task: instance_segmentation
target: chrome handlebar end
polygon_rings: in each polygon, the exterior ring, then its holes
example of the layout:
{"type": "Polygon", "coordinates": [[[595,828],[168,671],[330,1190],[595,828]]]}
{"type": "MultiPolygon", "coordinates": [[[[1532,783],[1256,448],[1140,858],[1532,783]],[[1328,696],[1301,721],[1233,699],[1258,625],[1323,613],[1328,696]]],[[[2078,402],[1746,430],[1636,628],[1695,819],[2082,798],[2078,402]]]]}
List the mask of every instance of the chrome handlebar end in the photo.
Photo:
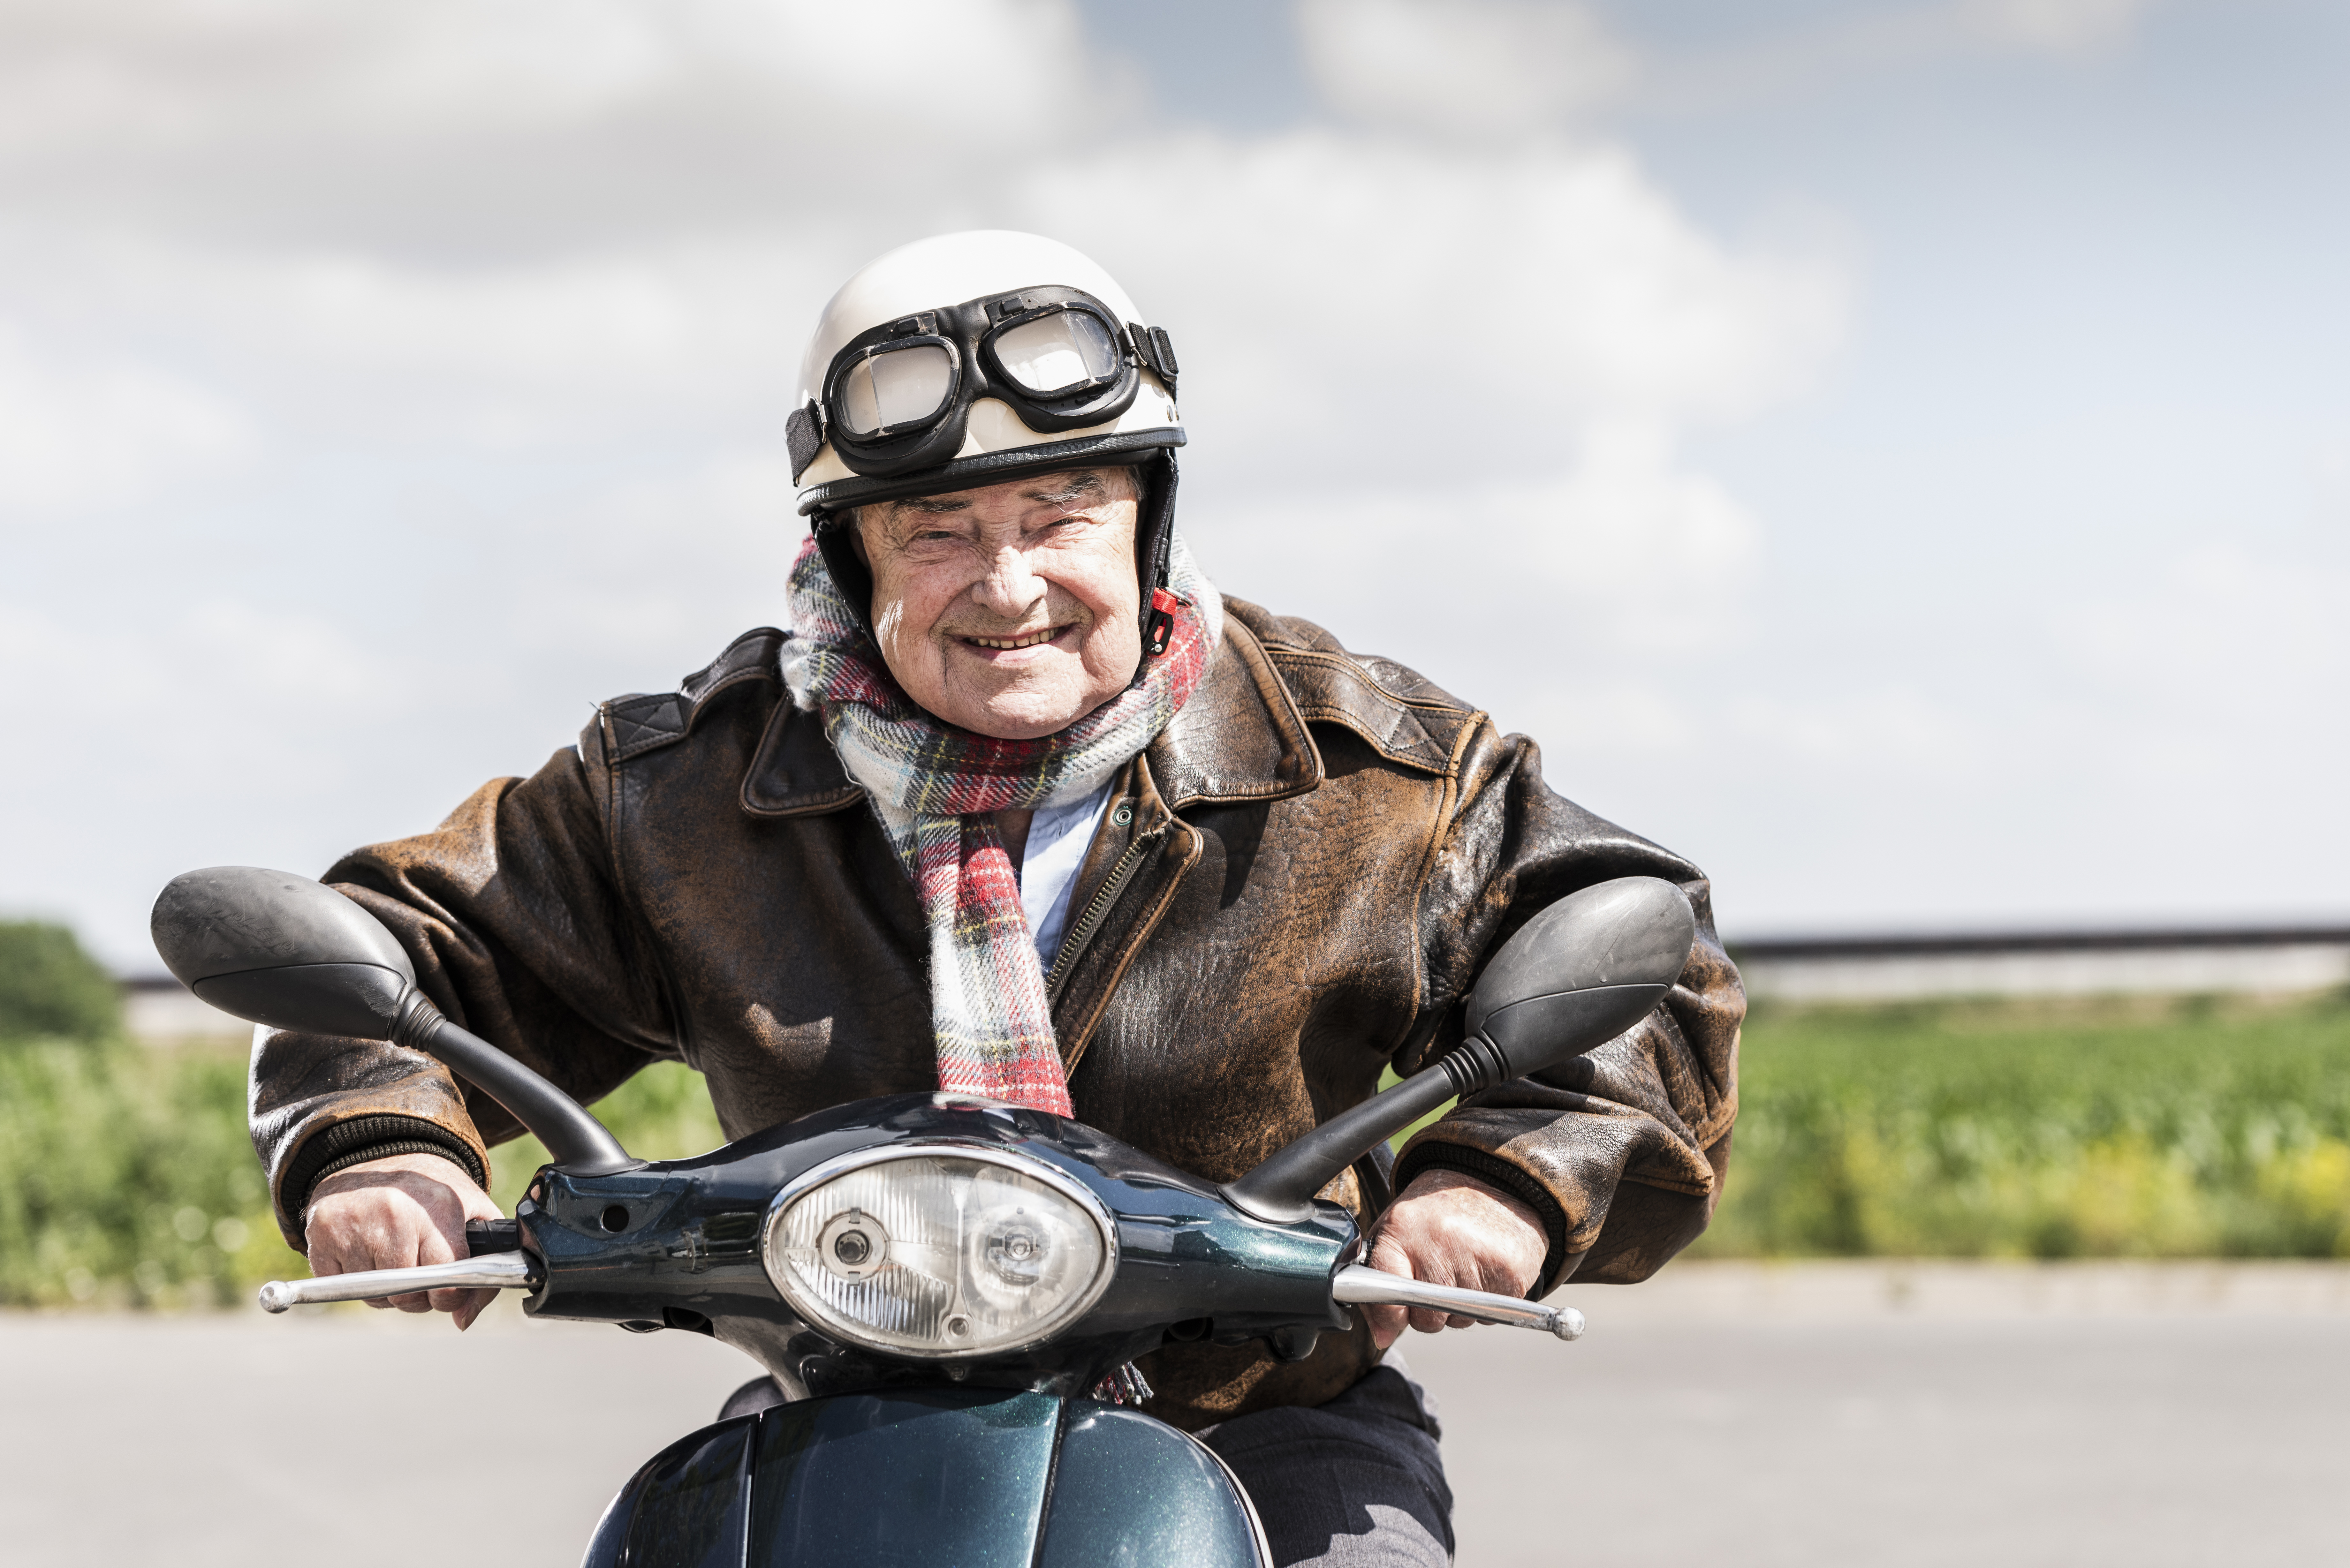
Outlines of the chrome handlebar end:
{"type": "Polygon", "coordinates": [[[1428,1308],[1487,1323],[1541,1330],[1567,1342],[1581,1338],[1586,1327],[1583,1314],[1569,1306],[1554,1307],[1496,1293],[1437,1285],[1357,1264],[1343,1268],[1333,1277],[1333,1295],[1340,1303],[1363,1305],[1378,1304],[1428,1308]]]}

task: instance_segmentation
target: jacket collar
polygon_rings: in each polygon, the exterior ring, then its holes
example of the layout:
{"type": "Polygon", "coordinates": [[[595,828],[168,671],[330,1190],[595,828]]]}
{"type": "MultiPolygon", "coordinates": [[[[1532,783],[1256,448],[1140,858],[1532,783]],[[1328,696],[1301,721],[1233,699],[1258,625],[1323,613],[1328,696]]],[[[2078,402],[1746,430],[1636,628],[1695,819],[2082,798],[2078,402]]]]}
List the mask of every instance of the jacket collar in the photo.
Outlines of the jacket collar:
{"type": "Polygon", "coordinates": [[[1155,782],[1169,808],[1178,812],[1193,804],[1239,804],[1282,799],[1308,793],[1323,781],[1323,763],[1296,703],[1253,633],[1228,610],[1216,656],[1182,710],[1145,752],[1155,782]]]}
{"type": "MultiPolygon", "coordinates": [[[[1226,615],[1217,652],[1183,709],[1145,752],[1162,797],[1172,811],[1195,804],[1238,804],[1281,799],[1310,792],[1323,781],[1322,761],[1296,703],[1253,633],[1235,617],[1226,615]]],[[[786,693],[772,713],[742,786],[741,805],[754,817],[791,817],[838,811],[862,798],[863,789],[849,779],[824,732],[819,714],[798,711],[786,693]]]]}
{"type": "Polygon", "coordinates": [[[748,815],[762,817],[791,817],[836,812],[863,798],[864,789],[850,780],[826,735],[819,713],[800,711],[786,690],[771,714],[741,789],[741,805],[748,815]]]}

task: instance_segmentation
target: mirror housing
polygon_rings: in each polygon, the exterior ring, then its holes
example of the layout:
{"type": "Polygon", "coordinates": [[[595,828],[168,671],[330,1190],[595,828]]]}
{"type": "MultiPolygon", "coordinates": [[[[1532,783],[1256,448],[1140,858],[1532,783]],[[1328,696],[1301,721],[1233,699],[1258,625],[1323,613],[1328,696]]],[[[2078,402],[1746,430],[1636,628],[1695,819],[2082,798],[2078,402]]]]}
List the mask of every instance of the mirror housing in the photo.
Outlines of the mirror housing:
{"type": "Polygon", "coordinates": [[[1632,1029],[1666,996],[1685,968],[1698,931],[1693,909],[1679,886],[1657,877],[1630,876],[1580,889],[1539,911],[1494,954],[1464,1002],[1465,1038],[1431,1065],[1315,1127],[1222,1189],[1228,1199],[1257,1219],[1293,1224],[1311,1215],[1315,1195],[1357,1158],[1451,1099],[1563,1064],[1632,1029]]]}
{"type": "Polygon", "coordinates": [[[1487,966],[1465,1002],[1465,1034],[1486,1041],[1500,1055],[1498,1083],[1552,1067],[1632,1027],[1664,998],[1685,967],[1696,937],[1696,914],[1679,887],[1660,878],[1635,876],[1596,884],[1544,908],[1511,938],[1487,966]]]}
{"type": "Polygon", "coordinates": [[[257,1024],[296,1032],[386,1041],[431,1054],[503,1106],[546,1145],[555,1165],[576,1174],[606,1174],[639,1166],[587,1109],[538,1073],[448,1020],[415,985],[414,965],[390,932],[360,905],[310,877],[255,867],[221,867],[185,873],[167,885],[152,910],[150,932],[169,970],[205,1002],[257,1024]]]}
{"type": "Polygon", "coordinates": [[[414,985],[414,970],[407,954],[383,926],[354,902],[313,879],[257,867],[219,866],[175,877],[159,897],[151,919],[151,938],[165,964],[200,1000],[234,1015],[274,1028],[380,1040],[391,1038],[404,997],[414,985]]]}

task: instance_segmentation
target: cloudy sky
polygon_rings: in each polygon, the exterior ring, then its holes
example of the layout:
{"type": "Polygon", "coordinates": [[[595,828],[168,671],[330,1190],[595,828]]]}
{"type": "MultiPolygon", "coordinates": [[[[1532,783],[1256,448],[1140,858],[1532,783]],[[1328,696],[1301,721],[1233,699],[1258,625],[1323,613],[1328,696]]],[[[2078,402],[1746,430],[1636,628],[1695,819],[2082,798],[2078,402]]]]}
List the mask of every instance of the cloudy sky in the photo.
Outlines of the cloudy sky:
{"type": "Polygon", "coordinates": [[[533,769],[608,694],[669,687],[747,627],[776,620],[796,524],[780,431],[804,336],[837,282],[879,250],[942,229],[1005,225],[1054,234],[1096,254],[1177,338],[1186,369],[1186,530],[1221,585],[1413,664],[1541,740],[1560,789],[1704,863],[1731,934],[2350,915],[2342,772],[2350,762],[2350,12],[2323,0],[1648,0],[1587,5],[1378,0],[905,0],[861,5],[777,0],[0,0],[0,666],[16,713],[0,776],[0,909],[68,918],[119,967],[146,971],[145,908],[172,872],[225,860],[317,870],[347,846],[422,829],[483,778],[533,769]]]}

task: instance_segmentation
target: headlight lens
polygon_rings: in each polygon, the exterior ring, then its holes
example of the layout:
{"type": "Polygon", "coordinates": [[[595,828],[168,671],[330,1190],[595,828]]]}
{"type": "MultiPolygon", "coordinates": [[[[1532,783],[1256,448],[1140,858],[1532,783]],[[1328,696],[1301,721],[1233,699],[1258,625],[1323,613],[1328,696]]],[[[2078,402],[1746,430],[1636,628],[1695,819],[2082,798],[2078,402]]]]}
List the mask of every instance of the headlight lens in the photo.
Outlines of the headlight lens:
{"type": "Polygon", "coordinates": [[[765,1268],[786,1300],[805,1320],[847,1341],[892,1354],[928,1357],[980,1356],[1042,1340],[1088,1309],[1107,1283],[1115,1260],[1114,1228],[1106,1211],[1087,1189],[1045,1165],[992,1150],[932,1150],[892,1152],[811,1173],[814,1179],[780,1193],[766,1221],[765,1268]]]}

